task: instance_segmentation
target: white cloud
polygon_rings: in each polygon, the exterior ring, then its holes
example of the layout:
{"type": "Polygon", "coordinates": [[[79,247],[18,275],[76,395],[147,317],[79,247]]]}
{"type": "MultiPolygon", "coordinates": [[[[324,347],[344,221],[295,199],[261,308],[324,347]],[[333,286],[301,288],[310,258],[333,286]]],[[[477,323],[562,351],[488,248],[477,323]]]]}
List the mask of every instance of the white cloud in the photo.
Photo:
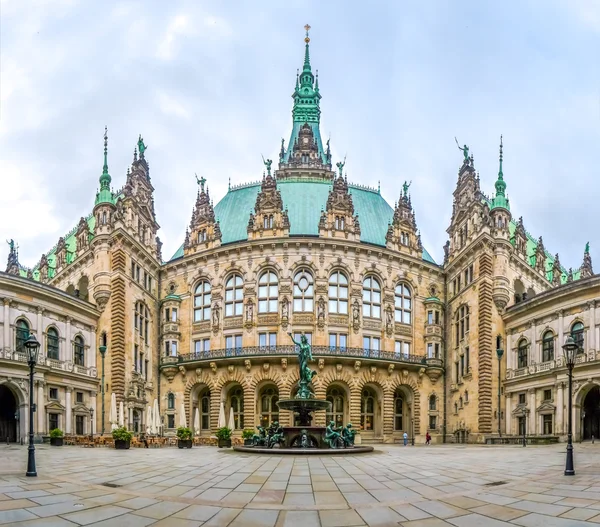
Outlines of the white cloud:
{"type": "Polygon", "coordinates": [[[169,24],[162,39],[159,44],[156,53],[157,58],[165,60],[172,60],[177,52],[176,48],[178,37],[185,35],[190,35],[195,32],[190,23],[189,16],[180,14],[174,17],[169,24]]]}
{"type": "Polygon", "coordinates": [[[187,120],[191,118],[190,113],[183,103],[178,100],[174,97],[162,91],[157,93],[157,101],[160,109],[165,115],[178,117],[187,120]]]}

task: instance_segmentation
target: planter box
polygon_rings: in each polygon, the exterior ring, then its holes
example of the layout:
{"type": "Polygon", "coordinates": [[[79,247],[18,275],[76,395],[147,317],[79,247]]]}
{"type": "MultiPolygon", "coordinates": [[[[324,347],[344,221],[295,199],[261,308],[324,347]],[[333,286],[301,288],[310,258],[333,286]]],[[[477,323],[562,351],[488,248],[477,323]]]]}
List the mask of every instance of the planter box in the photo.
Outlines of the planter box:
{"type": "Polygon", "coordinates": [[[53,446],[63,446],[64,440],[64,438],[62,437],[57,437],[53,438],[50,438],[50,444],[53,446]]]}
{"type": "Polygon", "coordinates": [[[192,448],[193,441],[192,439],[184,440],[179,439],[178,442],[178,447],[179,449],[188,448],[192,448]]]}
{"type": "Polygon", "coordinates": [[[224,440],[226,439],[218,439],[218,447],[221,448],[231,448],[232,440],[231,442],[231,439],[224,440]]]}
{"type": "Polygon", "coordinates": [[[116,440],[114,441],[115,445],[115,449],[129,449],[130,447],[130,441],[118,440],[116,440]]]}

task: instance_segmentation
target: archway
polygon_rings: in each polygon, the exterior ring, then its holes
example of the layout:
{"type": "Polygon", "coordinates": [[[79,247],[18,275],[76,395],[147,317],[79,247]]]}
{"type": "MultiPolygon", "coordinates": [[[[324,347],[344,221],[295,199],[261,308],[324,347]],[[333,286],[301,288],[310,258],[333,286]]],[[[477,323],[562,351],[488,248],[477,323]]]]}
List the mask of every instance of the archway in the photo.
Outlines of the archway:
{"type": "Polygon", "coordinates": [[[17,401],[13,392],[6,385],[0,385],[0,440],[5,441],[7,437],[10,442],[17,442],[17,431],[18,425],[17,420],[18,416],[17,401]]]}
{"type": "Polygon", "coordinates": [[[349,393],[345,386],[341,385],[338,383],[333,383],[327,387],[326,400],[331,403],[331,409],[326,412],[326,422],[328,425],[330,421],[334,421],[337,427],[345,426],[350,421],[349,416],[349,393]]]}
{"type": "Polygon", "coordinates": [[[582,419],[583,423],[583,440],[600,437],[600,386],[594,386],[589,391],[584,398],[582,407],[583,409],[582,419]]]}

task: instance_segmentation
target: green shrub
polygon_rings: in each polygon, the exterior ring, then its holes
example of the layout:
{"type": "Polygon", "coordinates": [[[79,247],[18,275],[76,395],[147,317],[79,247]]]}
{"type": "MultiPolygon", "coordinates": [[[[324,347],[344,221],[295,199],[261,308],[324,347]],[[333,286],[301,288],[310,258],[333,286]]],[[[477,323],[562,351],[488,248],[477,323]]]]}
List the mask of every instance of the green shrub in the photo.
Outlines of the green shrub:
{"type": "Polygon", "coordinates": [[[50,437],[53,438],[62,438],[64,435],[63,431],[61,429],[57,428],[56,428],[50,431],[50,437]]]}
{"type": "Polygon", "coordinates": [[[254,435],[254,430],[248,429],[244,429],[242,432],[242,439],[246,440],[247,439],[252,439],[254,435]]]}
{"type": "Polygon", "coordinates": [[[193,434],[191,429],[187,427],[179,427],[176,432],[177,438],[180,440],[188,440],[192,439],[193,434]]]}
{"type": "Polygon", "coordinates": [[[133,434],[132,433],[128,431],[125,427],[121,427],[112,431],[112,436],[114,440],[125,441],[130,442],[133,436],[133,434]]]}
{"type": "Polygon", "coordinates": [[[219,439],[223,440],[227,440],[231,439],[232,430],[228,427],[223,427],[216,430],[216,437],[219,439]]]}

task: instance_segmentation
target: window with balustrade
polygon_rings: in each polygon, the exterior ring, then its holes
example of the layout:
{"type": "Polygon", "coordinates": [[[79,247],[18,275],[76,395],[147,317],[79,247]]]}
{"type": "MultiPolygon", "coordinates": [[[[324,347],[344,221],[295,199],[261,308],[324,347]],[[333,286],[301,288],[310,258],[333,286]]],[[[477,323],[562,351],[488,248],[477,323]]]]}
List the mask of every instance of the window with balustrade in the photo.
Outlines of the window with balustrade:
{"type": "Polygon", "coordinates": [[[85,347],[83,338],[78,335],[74,338],[73,345],[73,356],[74,364],[80,366],[85,366],[85,347]]]}
{"type": "Polygon", "coordinates": [[[241,276],[237,274],[233,274],[227,279],[225,287],[225,317],[241,316],[243,312],[243,281],[241,276]]]}
{"type": "Polygon", "coordinates": [[[46,337],[46,343],[47,357],[51,359],[58,360],[59,358],[59,335],[57,329],[53,327],[47,328],[46,337]]]}
{"type": "Polygon", "coordinates": [[[545,362],[554,360],[554,335],[552,331],[547,331],[543,334],[542,343],[542,361],[545,362]]]}
{"type": "Polygon", "coordinates": [[[582,322],[576,322],[571,329],[571,335],[578,347],[577,353],[579,354],[584,352],[584,326],[582,322]]]}
{"type": "Polygon", "coordinates": [[[302,269],[294,275],[293,304],[293,312],[308,312],[312,313],[314,310],[314,282],[312,274],[308,270],[302,269]]]}
{"type": "Polygon", "coordinates": [[[20,319],[16,321],[15,344],[15,350],[22,353],[26,352],[25,342],[29,336],[30,332],[30,327],[28,322],[24,319],[20,319]]]}
{"type": "Polygon", "coordinates": [[[367,276],[363,282],[363,316],[373,318],[381,318],[381,287],[379,282],[374,276],[367,276]]]}
{"type": "Polygon", "coordinates": [[[209,321],[211,316],[211,284],[207,281],[201,281],[196,287],[194,291],[194,322],[209,321]]]}
{"type": "Polygon", "coordinates": [[[267,271],[263,273],[259,279],[258,298],[258,313],[278,313],[278,279],[276,274],[272,271],[267,271]]]}
{"type": "Polygon", "coordinates": [[[335,271],[330,275],[328,292],[329,300],[329,314],[348,314],[348,279],[341,271],[335,271]]]}
{"type": "Polygon", "coordinates": [[[518,344],[517,353],[517,368],[522,368],[527,367],[528,363],[528,343],[525,339],[521,339],[518,344]]]}
{"type": "Polygon", "coordinates": [[[408,324],[412,324],[412,299],[410,287],[403,283],[398,283],[395,288],[394,303],[395,301],[395,321],[401,323],[408,324]]]}

